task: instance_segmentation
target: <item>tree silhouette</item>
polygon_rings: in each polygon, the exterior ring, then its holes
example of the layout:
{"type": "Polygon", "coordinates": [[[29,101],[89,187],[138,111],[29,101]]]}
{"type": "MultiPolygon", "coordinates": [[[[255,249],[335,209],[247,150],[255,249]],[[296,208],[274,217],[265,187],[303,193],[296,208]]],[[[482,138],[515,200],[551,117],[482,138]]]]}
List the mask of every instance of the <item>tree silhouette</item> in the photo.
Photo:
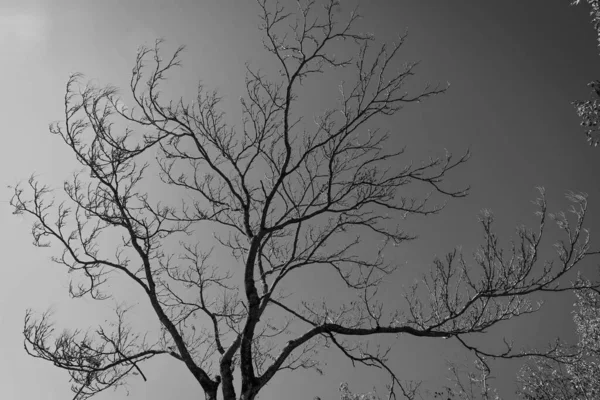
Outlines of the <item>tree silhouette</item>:
{"type": "MultiPolygon", "coordinates": [[[[383,257],[386,249],[415,239],[401,228],[404,217],[438,214],[444,205],[431,199],[464,198],[468,189],[445,186],[444,177],[467,161],[469,152],[455,159],[450,153],[415,164],[405,160],[405,149],[390,146],[390,134],[371,127],[377,118],[393,116],[406,106],[445,92],[446,87],[430,86],[413,95],[403,88],[415,71],[415,62],[398,67],[397,58],[406,36],[389,45],[374,46],[374,36],[356,32],[357,11],[342,21],[335,11],[340,2],[329,0],[320,9],[315,1],[301,2],[296,12],[259,0],[264,47],[279,70],[271,78],[248,66],[241,127],[228,126],[219,95],[200,85],[194,102],[165,100],[161,87],[180,62],[181,48],[163,59],[159,40],[153,48],[140,48],[129,83],[135,106],[127,109],[114,88],[81,84],[82,75],[71,75],[66,87],[64,123],[51,125],[50,131],[66,143],[83,169],[64,182],[65,201],[59,202],[51,189],[34,176],[14,189],[13,212],[33,217],[32,235],[36,246],[59,245],[63,252],[53,260],[66,267],[73,280],[69,290],[72,297],[112,298],[110,281],[129,280],[156,314],[160,327],[159,334],[139,333],[126,321],[128,307],[118,306],[116,323],[102,325],[94,332],[83,330],[54,335],[54,324],[47,312],[37,319],[31,311],[26,314],[24,330],[26,351],[69,372],[76,399],[84,399],[109,388],[122,385],[130,375],[142,375],[143,362],[155,356],[169,356],[184,364],[209,399],[253,399],[280,370],[321,369],[317,353],[325,348],[337,349],[352,362],[380,368],[391,377],[389,397],[414,397],[418,383],[403,382],[387,364],[389,349],[370,345],[366,339],[401,334],[432,338],[452,338],[478,357],[523,357],[540,352],[519,352],[508,343],[506,350],[496,354],[470,342],[470,334],[485,332],[497,323],[537,311],[528,298],[533,293],[572,290],[557,282],[584,258],[590,241],[583,226],[587,204],[585,196],[571,193],[573,222],[563,214],[548,215],[543,190],[536,203],[540,220],[537,230],[518,228],[518,241],[505,254],[494,231],[491,212],[481,214],[484,242],[471,264],[456,250],[435,261],[429,273],[405,292],[406,309],[390,309],[377,294],[383,279],[400,269],[398,264],[383,257]],[[316,266],[331,270],[353,293],[353,299],[337,305],[288,298],[282,288],[300,272],[316,266]],[[341,84],[336,107],[325,110],[307,125],[299,114],[300,84],[328,69],[353,71],[355,81],[341,84]],[[567,239],[557,245],[557,260],[538,265],[538,252],[548,216],[554,218],[567,239]],[[175,206],[153,199],[148,186],[153,170],[181,201],[175,206]],[[335,43],[357,46],[354,58],[334,58],[335,43]],[[203,230],[215,231],[213,243],[199,242],[193,233],[203,230]],[[363,237],[379,241],[379,246],[368,249],[360,245],[363,237]],[[235,266],[212,254],[225,248],[235,266]],[[410,193],[421,188],[431,191],[431,196],[415,197],[410,193]],[[115,120],[127,125],[120,130],[115,120]]],[[[556,358],[555,347],[542,354],[556,358]]]]}

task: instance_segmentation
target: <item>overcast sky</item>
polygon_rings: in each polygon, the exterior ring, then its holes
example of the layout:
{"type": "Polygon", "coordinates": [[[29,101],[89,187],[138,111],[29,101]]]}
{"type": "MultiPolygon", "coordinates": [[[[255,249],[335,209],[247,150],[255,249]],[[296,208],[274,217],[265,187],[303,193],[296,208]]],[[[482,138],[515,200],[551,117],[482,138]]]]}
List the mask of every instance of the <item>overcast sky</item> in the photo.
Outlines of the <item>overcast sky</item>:
{"type": "MultiPolygon", "coordinates": [[[[407,145],[408,160],[441,153],[446,149],[458,153],[470,147],[474,157],[450,178],[452,185],[470,184],[473,189],[469,198],[451,201],[443,215],[407,221],[409,229],[421,238],[394,251],[392,256],[406,264],[406,275],[386,286],[388,301],[394,301],[398,289],[431,265],[433,258],[460,246],[468,256],[480,242],[481,232],[476,220],[479,209],[490,208],[496,213],[499,231],[508,239],[517,223],[533,224],[535,186],[546,186],[551,210],[565,208],[564,193],[569,190],[588,192],[590,200],[589,226],[593,235],[600,230],[599,150],[588,147],[570,102],[588,97],[587,82],[600,76],[600,59],[586,7],[569,7],[569,0],[441,1],[362,1],[362,29],[373,32],[382,41],[390,41],[407,28],[410,35],[400,57],[407,61],[421,60],[414,87],[430,82],[451,82],[450,90],[444,95],[407,108],[382,126],[394,132],[392,146],[407,145]]],[[[36,171],[45,182],[58,186],[77,167],[74,157],[66,151],[61,141],[47,132],[48,123],[62,118],[64,86],[70,72],[79,71],[99,83],[126,87],[137,47],[160,37],[167,39],[166,50],[185,44],[184,65],[169,85],[175,95],[192,95],[198,79],[221,92],[234,113],[231,120],[239,120],[237,101],[244,90],[244,63],[268,67],[269,60],[262,53],[256,3],[249,0],[113,0],[99,1],[51,0],[37,2],[0,0],[0,53],[3,61],[0,76],[0,108],[3,118],[0,152],[0,180],[4,186],[13,184],[36,171]]],[[[66,271],[48,260],[59,248],[39,249],[31,247],[30,220],[13,216],[5,200],[0,205],[0,234],[3,252],[0,291],[0,399],[70,399],[67,373],[23,353],[21,331],[25,308],[41,310],[53,305],[59,326],[86,328],[110,310],[111,304],[68,299],[66,271]]],[[[323,377],[313,372],[284,373],[276,377],[263,393],[261,399],[307,400],[319,395],[323,400],[337,398],[337,387],[341,381],[349,381],[353,390],[364,391],[386,382],[385,376],[353,367],[333,352],[323,377]]],[[[97,399],[201,399],[200,388],[183,366],[165,358],[149,361],[146,384],[138,376],[131,379],[129,398],[123,390],[98,395],[97,399]]],[[[439,382],[445,370],[444,358],[455,356],[458,347],[448,341],[403,338],[394,349],[392,364],[403,378],[439,382]]],[[[574,299],[565,294],[549,299],[543,311],[526,321],[503,324],[492,335],[507,335],[523,345],[542,345],[559,334],[572,339],[571,307],[574,299]]],[[[498,363],[497,384],[509,399],[513,391],[514,363],[498,363]]],[[[307,275],[299,278],[296,289],[315,296],[329,288],[331,283],[307,275]]],[[[328,96],[314,91],[309,103],[320,106],[328,96]]],[[[321,90],[334,89],[339,82],[333,78],[321,90]]],[[[594,263],[588,262],[583,268],[593,272],[594,263]]],[[[342,1],[342,13],[353,8],[342,1]]],[[[3,192],[3,200],[10,198],[9,190],[3,192]]],[[[593,240],[600,247],[600,233],[593,240]]],[[[140,310],[139,320],[148,317],[140,310]]]]}

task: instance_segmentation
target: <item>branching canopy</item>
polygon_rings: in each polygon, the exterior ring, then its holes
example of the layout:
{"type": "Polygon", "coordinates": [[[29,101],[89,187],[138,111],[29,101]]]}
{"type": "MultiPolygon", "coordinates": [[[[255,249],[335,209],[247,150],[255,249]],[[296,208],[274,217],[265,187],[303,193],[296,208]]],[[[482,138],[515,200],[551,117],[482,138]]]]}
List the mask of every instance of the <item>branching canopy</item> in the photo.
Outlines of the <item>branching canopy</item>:
{"type": "Polygon", "coordinates": [[[59,245],[63,253],[54,259],[76,277],[70,291],[73,297],[110,298],[110,280],[127,280],[135,285],[159,318],[161,334],[154,337],[134,333],[120,307],[116,324],[89,332],[65,332],[55,337],[49,316],[26,315],[24,333],[27,352],[69,371],[77,400],[124,383],[129,374],[140,373],[143,361],[156,356],[171,356],[183,363],[202,387],[207,399],[252,399],[279,371],[320,367],[316,352],[324,346],[335,348],[353,362],[382,368],[392,376],[391,396],[415,397],[416,385],[401,381],[386,364],[389,349],[368,347],[363,340],[372,336],[406,334],[420,337],[453,338],[479,357],[523,357],[529,354],[513,350],[511,346],[498,355],[470,343],[468,334],[485,332],[499,322],[536,311],[527,297],[535,292],[571,290],[557,282],[586,256],[589,239],[583,225],[587,203],[584,195],[570,194],[574,223],[563,214],[553,216],[567,238],[557,246],[558,260],[537,266],[541,239],[548,216],[543,190],[536,203],[540,220],[538,230],[518,229],[518,240],[506,255],[492,227],[494,217],[487,211],[480,216],[485,241],[471,263],[456,251],[435,262],[429,274],[405,292],[406,310],[389,309],[377,297],[382,280],[400,267],[382,256],[388,245],[399,245],[415,238],[401,228],[406,216],[438,214],[444,206],[429,199],[464,197],[468,189],[447,187],[443,178],[468,160],[468,152],[456,158],[450,153],[418,163],[406,161],[404,148],[390,148],[390,133],[368,127],[377,117],[393,116],[405,106],[445,92],[446,87],[428,86],[416,94],[408,94],[403,87],[416,70],[413,62],[398,68],[397,61],[405,36],[390,45],[377,46],[372,35],[355,32],[358,15],[355,11],[343,22],[336,13],[337,0],[328,0],[321,9],[314,0],[300,3],[295,13],[279,5],[258,0],[265,48],[280,71],[271,78],[248,66],[241,126],[230,126],[220,108],[220,96],[200,85],[194,102],[164,100],[160,87],[180,63],[181,48],[163,59],[159,40],[153,48],[140,48],[129,83],[135,106],[127,109],[114,88],[83,85],[81,75],[72,75],[66,85],[64,122],[50,128],[70,149],[83,169],[64,183],[65,202],[56,202],[51,189],[34,177],[14,188],[13,211],[33,217],[32,235],[37,246],[59,245]],[[280,289],[297,271],[317,265],[330,269],[357,295],[342,306],[291,302],[280,289]],[[314,117],[314,123],[305,123],[299,112],[298,86],[327,68],[353,70],[355,80],[340,85],[337,105],[314,117]],[[183,195],[177,207],[153,200],[145,187],[151,171],[156,171],[164,185],[183,195]],[[342,60],[332,55],[336,41],[356,45],[356,56],[342,60]],[[213,246],[194,241],[193,231],[215,231],[213,246]],[[232,270],[212,253],[226,249],[237,262],[232,270]],[[382,245],[365,252],[359,245],[362,237],[376,238],[382,245]],[[102,248],[100,238],[120,239],[114,249],[102,248]],[[423,186],[433,195],[420,198],[410,195],[423,186]],[[234,370],[241,376],[241,383],[234,382],[234,370]],[[114,121],[128,126],[120,130],[114,121]]]}

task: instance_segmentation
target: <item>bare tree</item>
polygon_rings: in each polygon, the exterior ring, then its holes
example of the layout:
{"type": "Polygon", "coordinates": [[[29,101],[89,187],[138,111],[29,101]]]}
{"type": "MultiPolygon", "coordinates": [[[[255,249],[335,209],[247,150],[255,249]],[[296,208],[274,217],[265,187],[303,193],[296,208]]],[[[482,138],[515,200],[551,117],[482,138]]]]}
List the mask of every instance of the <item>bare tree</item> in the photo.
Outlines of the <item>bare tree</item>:
{"type": "MultiPolygon", "coordinates": [[[[389,398],[414,397],[418,383],[403,382],[386,363],[390,349],[367,345],[375,336],[406,334],[419,337],[454,339],[478,357],[523,357],[533,353],[513,350],[511,345],[497,354],[470,343],[470,334],[483,333],[497,323],[537,311],[528,298],[533,293],[571,290],[557,282],[584,258],[590,241],[583,226],[587,202],[584,195],[570,194],[574,222],[561,213],[553,216],[567,238],[557,246],[558,260],[538,266],[538,251],[548,215],[543,194],[536,202],[540,224],[536,231],[518,228],[518,240],[505,255],[492,228],[492,213],[481,214],[484,243],[470,264],[456,250],[435,262],[429,274],[405,291],[406,309],[397,311],[382,303],[378,291],[385,277],[398,271],[398,265],[383,258],[385,248],[415,239],[401,229],[403,218],[440,213],[444,203],[431,204],[430,197],[411,197],[411,191],[424,186],[437,201],[466,196],[467,189],[444,186],[445,176],[468,160],[469,152],[455,159],[450,153],[418,163],[406,162],[403,148],[390,148],[390,133],[369,128],[376,118],[393,116],[407,105],[444,92],[446,87],[428,86],[413,96],[403,89],[406,82],[415,72],[415,62],[398,67],[397,58],[405,37],[390,45],[374,46],[374,37],[354,31],[359,15],[355,11],[343,22],[336,13],[337,0],[328,0],[321,9],[314,1],[301,2],[296,12],[259,0],[264,47],[278,66],[279,73],[270,78],[248,66],[245,96],[242,101],[243,125],[234,127],[227,125],[218,94],[200,86],[194,102],[164,100],[160,90],[169,72],[180,65],[181,48],[168,58],[161,58],[160,45],[139,50],[129,85],[136,105],[128,110],[114,89],[81,84],[81,75],[72,75],[66,86],[64,122],[49,129],[70,148],[83,169],[64,183],[65,202],[56,202],[51,189],[34,178],[14,188],[12,203],[15,213],[32,216],[34,245],[58,244],[64,251],[53,260],[67,268],[74,280],[70,292],[73,297],[111,298],[109,282],[123,279],[135,285],[156,314],[160,325],[160,334],[136,334],[125,318],[125,308],[119,308],[115,324],[92,331],[66,332],[56,337],[48,313],[37,319],[29,311],[25,319],[25,343],[28,353],[69,371],[77,400],[125,383],[130,374],[142,374],[141,364],[153,356],[169,356],[182,362],[198,382],[207,399],[253,399],[279,371],[321,367],[316,352],[326,347],[337,349],[352,362],[380,368],[390,374],[389,398]],[[299,271],[318,265],[332,270],[355,295],[341,306],[291,299],[281,290],[299,271]],[[316,124],[304,124],[299,108],[298,86],[327,68],[353,70],[355,81],[340,84],[337,106],[313,118],[316,124]],[[156,168],[163,183],[182,195],[179,207],[153,201],[143,188],[150,169],[156,168]],[[332,55],[335,41],[357,46],[355,58],[339,59],[332,55]],[[213,244],[194,242],[193,232],[202,229],[215,230],[213,244]],[[238,267],[230,269],[223,260],[211,256],[212,248],[229,251],[238,267]],[[380,240],[380,245],[369,252],[359,243],[366,236],[380,240]],[[108,250],[99,243],[108,236],[121,242],[108,250]],[[118,130],[114,121],[124,122],[128,128],[118,130]]],[[[553,358],[554,348],[543,354],[553,358]]]]}

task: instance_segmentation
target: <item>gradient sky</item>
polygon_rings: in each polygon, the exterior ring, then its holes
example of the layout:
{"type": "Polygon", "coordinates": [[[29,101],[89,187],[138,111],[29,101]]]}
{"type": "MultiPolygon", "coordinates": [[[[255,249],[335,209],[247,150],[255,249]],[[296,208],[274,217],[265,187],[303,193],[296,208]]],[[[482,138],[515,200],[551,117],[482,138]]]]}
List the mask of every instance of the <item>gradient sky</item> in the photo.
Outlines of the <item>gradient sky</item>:
{"type": "MultiPolygon", "coordinates": [[[[600,150],[588,147],[569,101],[588,97],[587,81],[600,77],[600,59],[586,7],[570,7],[567,0],[442,1],[376,0],[363,2],[361,27],[388,42],[408,27],[409,38],[400,58],[407,61],[422,60],[414,85],[447,81],[452,84],[447,94],[407,108],[382,126],[395,132],[392,146],[407,145],[411,159],[438,154],[445,148],[458,153],[470,146],[474,157],[449,182],[473,186],[469,198],[452,201],[440,216],[408,220],[408,229],[420,236],[419,240],[394,250],[393,257],[407,263],[406,274],[386,287],[388,301],[394,301],[394,293],[431,265],[434,255],[441,255],[460,245],[469,256],[481,240],[476,213],[486,207],[496,212],[499,232],[507,239],[518,223],[534,224],[532,200],[537,196],[534,186],[546,186],[551,211],[566,207],[563,194],[570,189],[589,193],[590,207],[588,223],[593,235],[600,230],[600,188],[596,182],[600,164],[600,150]]],[[[0,0],[0,53],[3,59],[0,80],[4,146],[0,146],[0,175],[3,186],[11,185],[37,171],[45,182],[58,186],[78,165],[59,139],[48,133],[47,124],[62,117],[64,86],[70,72],[80,71],[99,83],[126,87],[137,47],[164,36],[167,50],[183,44],[188,47],[183,56],[184,66],[169,85],[176,95],[193,95],[197,79],[221,91],[233,113],[230,118],[239,120],[237,100],[243,93],[244,63],[268,67],[262,54],[256,4],[249,0],[115,0],[99,1],[51,0],[44,1],[0,0]]],[[[27,357],[22,348],[22,320],[26,307],[41,310],[54,306],[59,326],[87,328],[110,310],[110,304],[68,299],[66,271],[48,260],[59,248],[36,249],[31,246],[30,220],[12,216],[6,200],[0,204],[0,234],[3,252],[0,286],[0,399],[15,400],[71,398],[67,373],[45,362],[27,357]]],[[[385,376],[361,369],[356,369],[333,352],[323,377],[311,371],[278,375],[261,395],[261,399],[336,399],[339,382],[350,381],[352,390],[365,391],[386,381],[385,376]]],[[[129,398],[123,390],[101,394],[97,399],[202,399],[200,388],[184,367],[168,359],[154,359],[147,364],[148,383],[132,376],[129,398]]],[[[542,312],[526,320],[502,325],[493,334],[514,337],[518,345],[542,345],[557,335],[572,339],[571,295],[562,294],[549,299],[542,312]]],[[[455,355],[457,347],[448,341],[404,338],[395,346],[393,366],[402,378],[439,382],[445,370],[444,358],[455,355]]],[[[497,386],[510,399],[516,363],[497,363],[497,386]]],[[[298,279],[297,288],[311,294],[324,293],[331,283],[307,276],[298,279]]],[[[325,106],[325,97],[313,92],[312,106],[325,106]]],[[[136,317],[143,326],[146,315],[142,305],[136,317]]],[[[589,261],[582,267],[591,274],[595,264],[589,261]]],[[[4,201],[11,197],[8,189],[2,196],[4,201]]],[[[600,247],[600,233],[592,240],[600,247]]],[[[343,2],[343,12],[351,9],[343,2]]],[[[334,88],[337,80],[327,82],[334,88]]]]}

